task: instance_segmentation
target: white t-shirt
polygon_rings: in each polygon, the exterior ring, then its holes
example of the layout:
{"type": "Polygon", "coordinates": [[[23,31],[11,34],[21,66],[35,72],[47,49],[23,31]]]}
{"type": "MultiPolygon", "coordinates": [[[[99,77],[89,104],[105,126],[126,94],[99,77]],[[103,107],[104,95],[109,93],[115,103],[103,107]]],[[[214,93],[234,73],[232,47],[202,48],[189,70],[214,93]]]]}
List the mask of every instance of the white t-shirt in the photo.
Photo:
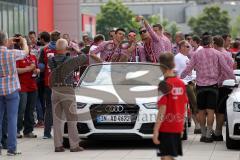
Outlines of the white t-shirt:
{"type": "MultiPolygon", "coordinates": [[[[89,52],[93,51],[99,46],[95,45],[92,45],[90,48],[89,52]]],[[[96,63],[95,60],[93,60],[90,56],[89,59],[89,64],[93,64],[96,63]]],[[[99,59],[101,55],[101,54],[100,52],[96,54],[99,59]]]]}
{"type": "MultiPolygon", "coordinates": [[[[185,69],[190,60],[189,59],[188,57],[180,53],[178,53],[174,58],[175,63],[175,67],[174,71],[175,70],[178,77],[180,77],[181,74],[185,69]]],[[[193,77],[190,75],[187,76],[187,77],[183,79],[184,81],[188,82],[193,80],[193,77]]]]}

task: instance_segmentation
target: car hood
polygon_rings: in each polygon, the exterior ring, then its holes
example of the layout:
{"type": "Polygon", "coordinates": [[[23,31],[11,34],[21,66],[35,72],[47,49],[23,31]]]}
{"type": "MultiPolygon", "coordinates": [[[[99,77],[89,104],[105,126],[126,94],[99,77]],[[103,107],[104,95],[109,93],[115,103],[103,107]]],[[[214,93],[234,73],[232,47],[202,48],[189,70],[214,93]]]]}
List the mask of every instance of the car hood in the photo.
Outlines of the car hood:
{"type": "Polygon", "coordinates": [[[146,86],[126,85],[114,85],[116,86],[110,85],[104,85],[102,86],[92,86],[80,87],[75,90],[77,103],[78,102],[94,104],[100,104],[104,103],[111,104],[119,104],[117,103],[126,104],[131,104],[148,103],[157,102],[159,96],[161,96],[158,92],[157,86],[146,86]]]}

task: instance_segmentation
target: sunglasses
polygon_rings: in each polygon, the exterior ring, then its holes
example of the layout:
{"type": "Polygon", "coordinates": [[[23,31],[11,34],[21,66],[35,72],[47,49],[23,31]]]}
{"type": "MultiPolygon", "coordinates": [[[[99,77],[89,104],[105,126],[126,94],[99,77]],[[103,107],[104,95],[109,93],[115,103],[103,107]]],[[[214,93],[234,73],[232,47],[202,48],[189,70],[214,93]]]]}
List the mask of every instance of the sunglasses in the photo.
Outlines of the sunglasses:
{"type": "Polygon", "coordinates": [[[140,35],[147,32],[147,30],[143,30],[139,31],[139,33],[140,35]]]}

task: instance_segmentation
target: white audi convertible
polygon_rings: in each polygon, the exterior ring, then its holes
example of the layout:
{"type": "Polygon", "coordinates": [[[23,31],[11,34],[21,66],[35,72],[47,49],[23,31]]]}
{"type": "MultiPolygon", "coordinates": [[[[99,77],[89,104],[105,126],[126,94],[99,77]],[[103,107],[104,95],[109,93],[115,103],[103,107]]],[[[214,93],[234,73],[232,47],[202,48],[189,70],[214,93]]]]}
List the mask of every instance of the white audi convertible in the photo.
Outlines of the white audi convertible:
{"type": "MultiPolygon", "coordinates": [[[[105,63],[101,64],[95,64],[88,67],[83,74],[76,90],[76,94],[78,121],[77,125],[80,139],[95,139],[100,140],[109,139],[113,139],[117,140],[122,139],[126,140],[131,139],[148,139],[152,138],[154,124],[156,120],[157,112],[157,107],[156,103],[160,95],[161,97],[161,92],[158,92],[158,85],[161,80],[163,80],[163,76],[159,64],[145,63],[105,63]]],[[[68,143],[68,137],[67,122],[64,125],[64,143],[68,143]]]]}

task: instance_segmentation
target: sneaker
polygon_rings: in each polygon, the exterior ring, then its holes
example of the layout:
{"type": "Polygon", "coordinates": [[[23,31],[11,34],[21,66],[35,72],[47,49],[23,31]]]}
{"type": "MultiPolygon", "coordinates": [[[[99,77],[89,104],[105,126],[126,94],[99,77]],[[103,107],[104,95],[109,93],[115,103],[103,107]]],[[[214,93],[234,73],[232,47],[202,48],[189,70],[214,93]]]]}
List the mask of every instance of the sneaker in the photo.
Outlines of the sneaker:
{"type": "Polygon", "coordinates": [[[59,147],[55,147],[55,152],[64,152],[65,150],[63,146],[59,147]]]}
{"type": "Polygon", "coordinates": [[[44,122],[42,121],[38,121],[38,123],[34,126],[37,128],[44,128],[44,122]]]}
{"type": "Polygon", "coordinates": [[[20,133],[17,133],[17,138],[19,138],[19,139],[23,137],[20,133]]]}
{"type": "Polygon", "coordinates": [[[50,135],[45,135],[44,134],[43,139],[51,139],[53,137],[50,135]]]}
{"type": "Polygon", "coordinates": [[[212,137],[208,138],[207,136],[205,139],[205,143],[212,143],[214,141],[212,137]]]}
{"type": "Polygon", "coordinates": [[[214,141],[223,141],[223,135],[216,136],[215,134],[212,134],[212,137],[214,141]]]}
{"type": "Polygon", "coordinates": [[[202,136],[201,135],[200,142],[205,142],[206,137],[202,136]]]}
{"type": "Polygon", "coordinates": [[[20,153],[22,152],[14,151],[7,151],[7,156],[14,156],[22,154],[20,153]]]}
{"type": "Polygon", "coordinates": [[[2,145],[1,149],[7,149],[8,147],[7,146],[7,142],[5,140],[3,143],[2,141],[2,145]]]}
{"type": "Polygon", "coordinates": [[[201,129],[194,129],[194,134],[201,134],[201,129]]]}
{"type": "Polygon", "coordinates": [[[31,132],[32,133],[24,134],[25,139],[26,138],[37,138],[37,135],[36,135],[31,132]]]}
{"type": "Polygon", "coordinates": [[[71,149],[70,148],[70,152],[79,152],[84,150],[84,148],[80,147],[79,145],[78,147],[71,149]]]}
{"type": "Polygon", "coordinates": [[[3,144],[2,147],[2,149],[8,149],[7,145],[5,144],[3,144]]]}

